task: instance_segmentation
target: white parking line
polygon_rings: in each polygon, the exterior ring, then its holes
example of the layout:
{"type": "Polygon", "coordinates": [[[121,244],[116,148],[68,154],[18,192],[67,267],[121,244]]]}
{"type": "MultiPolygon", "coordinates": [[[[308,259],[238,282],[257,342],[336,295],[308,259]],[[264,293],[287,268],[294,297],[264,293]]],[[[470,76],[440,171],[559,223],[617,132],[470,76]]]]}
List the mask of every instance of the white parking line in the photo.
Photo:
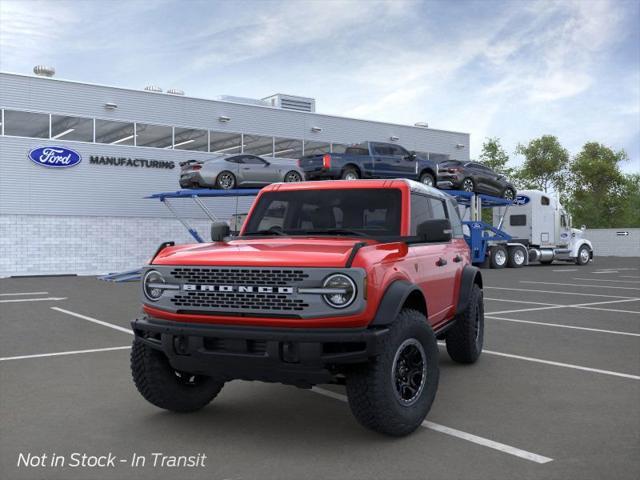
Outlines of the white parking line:
{"type": "Polygon", "coordinates": [[[634,333],[600,329],[559,324],[516,319],[498,317],[491,315],[485,315],[485,319],[497,320],[502,321],[520,323],[537,325],[544,326],[563,328],[579,330],[592,332],[614,334],[627,336],[640,337],[640,333],[634,333]]]}
{"type": "Polygon", "coordinates": [[[618,286],[598,285],[591,285],[568,283],[556,283],[552,282],[530,281],[522,281],[521,279],[520,283],[533,284],[555,285],[564,286],[588,287],[597,288],[617,289],[632,290],[640,290],[640,287],[622,287],[618,286]]]}
{"type": "Polygon", "coordinates": [[[0,303],[13,303],[26,302],[49,301],[58,301],[65,300],[68,298],[66,297],[47,297],[45,298],[31,298],[27,299],[23,298],[19,299],[6,299],[0,300],[0,303]]]}
{"type": "Polygon", "coordinates": [[[132,346],[122,346],[120,347],[112,347],[95,349],[68,351],[51,353],[41,354],[28,355],[9,357],[0,357],[0,361],[7,361],[16,360],[49,357],[71,355],[82,354],[87,353],[102,352],[120,350],[130,349],[132,346]]]}
{"type": "Polygon", "coordinates": [[[605,271],[598,271],[592,272],[595,274],[606,274],[619,273],[619,271],[617,270],[609,270],[605,271]]]}
{"type": "MultiPolygon", "coordinates": [[[[609,279],[594,279],[590,278],[572,277],[573,280],[582,280],[593,281],[593,280],[605,282],[625,283],[632,284],[638,284],[638,281],[628,281],[609,279]]],[[[607,285],[602,285],[605,286],[607,285]]]]}
{"type": "Polygon", "coordinates": [[[17,296],[36,295],[47,295],[50,293],[48,292],[22,292],[18,293],[0,293],[0,296],[17,296]]]}
{"type": "Polygon", "coordinates": [[[522,360],[525,361],[550,365],[590,372],[625,378],[636,380],[640,380],[640,376],[624,373],[587,367],[578,365],[552,361],[536,358],[517,355],[487,350],[483,350],[483,353],[498,356],[522,360]]]}
{"type": "Polygon", "coordinates": [[[56,311],[70,315],[90,322],[94,323],[126,333],[133,335],[133,330],[126,328],[106,322],[90,317],[57,307],[51,307],[51,309],[56,311]]]}
{"type": "Polygon", "coordinates": [[[484,300],[498,301],[505,302],[513,303],[530,304],[536,305],[553,306],[557,306],[557,304],[547,303],[541,302],[537,302],[521,300],[514,300],[498,298],[484,297],[484,300]]]}
{"type": "Polygon", "coordinates": [[[633,278],[640,279],[640,276],[630,275],[621,275],[620,278],[633,278]]]}
{"type": "Polygon", "coordinates": [[[484,286],[483,289],[491,289],[513,291],[528,293],[534,292],[537,293],[544,293],[566,295],[580,296],[597,297],[615,298],[624,299],[634,299],[635,301],[636,297],[632,297],[615,295],[609,295],[590,293],[564,292],[558,291],[554,291],[531,289],[516,288],[504,287],[484,286]]]}
{"type": "Polygon", "coordinates": [[[640,311],[639,311],[616,309],[603,308],[586,306],[577,306],[574,308],[583,309],[611,312],[630,314],[636,314],[636,315],[640,314],[640,311]]]}
{"type": "Polygon", "coordinates": [[[551,306],[531,308],[519,309],[507,310],[492,312],[485,312],[485,315],[494,315],[511,313],[528,312],[546,310],[565,308],[571,305],[554,305],[556,306],[551,306]]]}
{"type": "Polygon", "coordinates": [[[580,270],[578,269],[555,269],[551,271],[554,272],[572,272],[580,270]]]}
{"type": "Polygon", "coordinates": [[[632,311],[611,309],[594,307],[594,305],[599,305],[616,303],[620,303],[640,301],[640,298],[630,298],[624,299],[606,301],[575,304],[564,305],[558,304],[546,304],[546,307],[529,308],[492,312],[486,312],[486,315],[495,315],[509,313],[527,312],[563,308],[580,308],[598,310],[613,312],[636,313],[640,313],[632,311]]]}
{"type": "MultiPolygon", "coordinates": [[[[536,463],[543,464],[553,461],[553,459],[501,443],[482,437],[436,423],[429,421],[423,421],[422,427],[432,430],[464,440],[489,448],[496,450],[536,463]]],[[[344,402],[348,402],[347,396],[321,388],[313,387],[311,391],[330,398],[344,402]]]]}

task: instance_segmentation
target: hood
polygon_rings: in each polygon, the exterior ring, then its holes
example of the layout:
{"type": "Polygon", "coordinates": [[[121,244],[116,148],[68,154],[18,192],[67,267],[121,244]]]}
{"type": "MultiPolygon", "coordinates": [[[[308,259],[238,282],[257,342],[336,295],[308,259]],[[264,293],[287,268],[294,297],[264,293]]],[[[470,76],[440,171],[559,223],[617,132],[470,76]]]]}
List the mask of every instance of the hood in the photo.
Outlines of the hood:
{"type": "MultiPolygon", "coordinates": [[[[363,240],[351,238],[319,237],[298,239],[294,237],[238,240],[205,244],[183,245],[165,248],[151,263],[158,265],[169,265],[258,266],[304,267],[344,267],[355,244],[363,240]]],[[[371,241],[366,243],[376,243],[371,241]]]]}

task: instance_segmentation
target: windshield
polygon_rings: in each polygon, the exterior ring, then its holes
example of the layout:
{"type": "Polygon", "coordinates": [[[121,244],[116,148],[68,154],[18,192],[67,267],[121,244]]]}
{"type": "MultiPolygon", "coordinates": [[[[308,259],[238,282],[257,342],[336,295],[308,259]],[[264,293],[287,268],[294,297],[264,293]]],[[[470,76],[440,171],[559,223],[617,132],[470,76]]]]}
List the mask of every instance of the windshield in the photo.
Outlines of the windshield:
{"type": "Polygon", "coordinates": [[[263,194],[248,221],[244,235],[308,235],[383,236],[396,236],[400,234],[401,205],[401,191],[397,189],[337,189],[335,190],[319,190],[272,192],[263,194]]]}

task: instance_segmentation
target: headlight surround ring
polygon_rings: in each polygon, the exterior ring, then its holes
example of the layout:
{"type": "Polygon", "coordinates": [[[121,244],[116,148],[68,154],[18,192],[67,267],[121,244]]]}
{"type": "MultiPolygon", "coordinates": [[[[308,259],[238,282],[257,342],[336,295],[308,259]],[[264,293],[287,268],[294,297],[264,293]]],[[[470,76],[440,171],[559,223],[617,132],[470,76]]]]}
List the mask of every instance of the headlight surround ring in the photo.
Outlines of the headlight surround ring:
{"type": "Polygon", "coordinates": [[[357,295],[357,288],[355,283],[348,275],[337,273],[328,276],[323,283],[323,288],[341,289],[345,289],[347,293],[341,294],[324,294],[323,298],[326,303],[333,308],[342,309],[351,305],[354,301],[357,295]],[[342,302],[338,301],[342,296],[347,298],[342,302]]]}
{"type": "Polygon", "coordinates": [[[153,269],[146,272],[143,278],[142,285],[143,293],[146,298],[151,301],[154,302],[158,301],[162,296],[164,292],[164,289],[156,287],[155,288],[150,286],[151,284],[166,283],[164,278],[161,273],[153,269]]]}

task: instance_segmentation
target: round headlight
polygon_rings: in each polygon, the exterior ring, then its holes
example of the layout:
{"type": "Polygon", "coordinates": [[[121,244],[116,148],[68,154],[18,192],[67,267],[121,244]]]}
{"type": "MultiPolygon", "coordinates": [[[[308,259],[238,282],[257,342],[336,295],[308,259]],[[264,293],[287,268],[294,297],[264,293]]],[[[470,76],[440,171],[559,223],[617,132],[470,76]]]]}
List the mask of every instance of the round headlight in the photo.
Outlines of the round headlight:
{"type": "Polygon", "coordinates": [[[354,301],[357,292],[355,284],[351,278],[342,274],[335,274],[326,278],[323,285],[324,289],[330,289],[335,291],[323,295],[324,300],[331,306],[335,308],[344,308],[350,305],[354,301]]]}
{"type": "Polygon", "coordinates": [[[149,270],[145,275],[143,279],[143,291],[146,298],[152,301],[156,301],[162,296],[164,289],[159,286],[159,284],[164,284],[165,280],[159,272],[155,270],[149,270]]]}

